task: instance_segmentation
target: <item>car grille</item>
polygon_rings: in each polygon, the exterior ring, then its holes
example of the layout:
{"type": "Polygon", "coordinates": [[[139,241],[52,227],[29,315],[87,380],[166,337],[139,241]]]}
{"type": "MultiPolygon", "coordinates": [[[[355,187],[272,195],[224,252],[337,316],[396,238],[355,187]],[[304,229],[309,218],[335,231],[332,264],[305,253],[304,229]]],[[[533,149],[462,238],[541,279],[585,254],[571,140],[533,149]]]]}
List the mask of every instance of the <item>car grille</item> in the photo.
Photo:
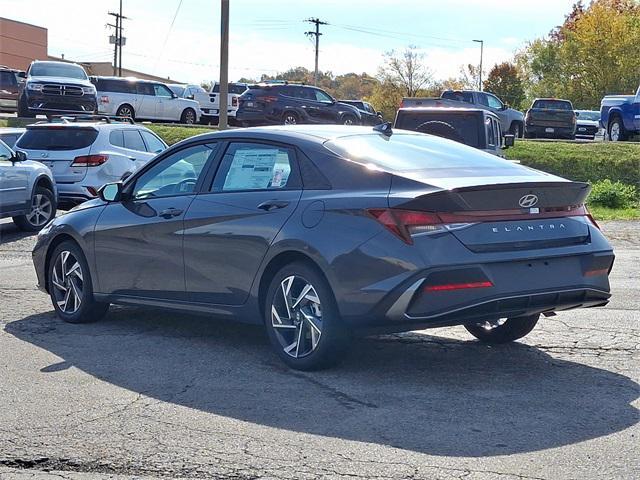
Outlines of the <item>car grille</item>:
{"type": "Polygon", "coordinates": [[[43,86],[42,92],[46,95],[69,96],[83,96],[83,91],[81,87],[70,85],[63,85],[47,84],[43,86]]]}
{"type": "Polygon", "coordinates": [[[598,127],[590,125],[578,125],[577,130],[577,134],[580,135],[595,135],[598,131],[598,127]]]}

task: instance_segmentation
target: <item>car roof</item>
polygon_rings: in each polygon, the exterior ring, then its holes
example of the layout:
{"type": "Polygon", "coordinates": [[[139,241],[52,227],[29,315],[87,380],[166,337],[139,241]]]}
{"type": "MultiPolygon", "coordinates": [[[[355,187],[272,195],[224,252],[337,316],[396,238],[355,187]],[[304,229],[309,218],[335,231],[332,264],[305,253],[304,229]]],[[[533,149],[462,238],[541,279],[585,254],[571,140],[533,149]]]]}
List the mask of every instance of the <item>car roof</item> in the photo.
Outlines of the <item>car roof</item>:
{"type": "Polygon", "coordinates": [[[422,112],[447,113],[479,113],[496,118],[500,118],[497,115],[490,111],[478,108],[456,107],[440,107],[418,106],[412,107],[403,107],[398,109],[398,113],[403,112],[413,112],[417,113],[422,112]]]}
{"type": "Polygon", "coordinates": [[[97,80],[115,80],[132,82],[147,83],[152,83],[156,84],[159,83],[167,85],[165,82],[151,80],[136,78],[138,77],[131,77],[105,76],[91,76],[97,80]]]}
{"type": "Polygon", "coordinates": [[[101,129],[118,128],[139,128],[148,129],[143,125],[117,121],[109,123],[98,121],[66,122],[54,122],[44,121],[42,122],[38,122],[27,126],[26,129],[46,128],[50,127],[63,128],[86,128],[88,127],[101,129]]]}

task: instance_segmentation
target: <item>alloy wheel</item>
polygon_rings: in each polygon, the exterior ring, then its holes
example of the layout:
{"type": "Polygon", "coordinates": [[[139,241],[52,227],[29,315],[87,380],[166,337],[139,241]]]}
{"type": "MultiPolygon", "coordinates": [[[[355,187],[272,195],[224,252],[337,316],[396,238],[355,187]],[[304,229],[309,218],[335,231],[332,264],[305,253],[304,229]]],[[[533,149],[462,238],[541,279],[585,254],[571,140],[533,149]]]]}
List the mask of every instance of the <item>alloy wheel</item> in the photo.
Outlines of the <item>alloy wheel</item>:
{"type": "Polygon", "coordinates": [[[186,112],[185,113],[185,123],[188,124],[194,124],[195,122],[195,114],[193,111],[189,110],[186,112]]]}
{"type": "Polygon", "coordinates": [[[272,301],[271,310],[271,323],[281,347],[286,354],[294,358],[306,357],[317,349],[322,333],[322,307],[320,299],[314,286],[301,277],[293,275],[282,280],[279,288],[276,292],[272,301]]]}
{"type": "Polygon", "coordinates": [[[611,126],[610,133],[610,139],[613,141],[618,141],[620,137],[620,126],[618,122],[614,122],[611,126]]]}
{"type": "Polygon", "coordinates": [[[353,119],[350,117],[348,117],[344,119],[343,125],[353,125],[354,123],[353,119]]]}
{"type": "Polygon", "coordinates": [[[285,116],[284,123],[286,125],[293,125],[297,124],[297,118],[292,114],[288,114],[285,116]]]}
{"type": "Polygon", "coordinates": [[[51,281],[53,289],[53,296],[58,307],[64,314],[72,314],[79,310],[82,303],[82,299],[84,283],[82,268],[77,258],[69,251],[63,250],[57,258],[52,271],[51,281]]]}
{"type": "Polygon", "coordinates": [[[119,116],[123,117],[127,117],[131,118],[132,116],[132,112],[130,108],[128,107],[121,107],[119,111],[119,116]]]}
{"type": "Polygon", "coordinates": [[[490,321],[486,321],[478,324],[480,327],[488,331],[494,330],[495,329],[505,324],[507,320],[506,318],[501,318],[503,319],[498,319],[490,321]]]}
{"type": "Polygon", "coordinates": [[[52,202],[44,194],[35,194],[32,199],[31,210],[26,216],[28,222],[35,227],[39,227],[43,225],[51,218],[53,207],[52,202]]]}

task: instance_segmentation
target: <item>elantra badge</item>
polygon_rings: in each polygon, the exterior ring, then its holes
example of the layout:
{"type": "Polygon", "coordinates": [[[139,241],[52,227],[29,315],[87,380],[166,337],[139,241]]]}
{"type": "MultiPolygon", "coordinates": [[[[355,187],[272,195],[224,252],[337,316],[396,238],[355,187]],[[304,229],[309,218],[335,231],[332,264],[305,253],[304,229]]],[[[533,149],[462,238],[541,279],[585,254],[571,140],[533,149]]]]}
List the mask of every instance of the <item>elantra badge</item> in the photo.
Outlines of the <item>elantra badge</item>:
{"type": "Polygon", "coordinates": [[[524,208],[529,208],[535,206],[538,202],[538,198],[536,195],[532,194],[527,194],[520,198],[519,203],[520,206],[524,208]]]}

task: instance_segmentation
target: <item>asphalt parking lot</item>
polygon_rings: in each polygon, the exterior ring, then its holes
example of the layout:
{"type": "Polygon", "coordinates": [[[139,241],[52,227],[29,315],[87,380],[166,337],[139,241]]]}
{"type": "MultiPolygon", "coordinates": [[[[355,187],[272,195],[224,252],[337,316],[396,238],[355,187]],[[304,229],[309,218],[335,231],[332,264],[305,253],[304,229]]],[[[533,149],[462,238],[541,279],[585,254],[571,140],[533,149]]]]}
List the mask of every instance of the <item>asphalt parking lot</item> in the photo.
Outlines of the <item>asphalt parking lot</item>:
{"type": "Polygon", "coordinates": [[[603,228],[616,247],[617,260],[612,273],[613,300],[606,308],[565,312],[542,321],[523,342],[497,348],[480,345],[460,327],[358,340],[349,359],[338,369],[315,373],[288,371],[272,353],[261,329],[203,318],[132,308],[114,308],[103,322],[85,325],[66,325],[54,317],[48,297],[36,290],[30,253],[35,238],[18,232],[8,220],[1,220],[0,231],[0,479],[64,478],[69,479],[191,478],[252,479],[262,478],[499,479],[640,479],[640,322],[640,222],[603,222],[603,228]]]}

